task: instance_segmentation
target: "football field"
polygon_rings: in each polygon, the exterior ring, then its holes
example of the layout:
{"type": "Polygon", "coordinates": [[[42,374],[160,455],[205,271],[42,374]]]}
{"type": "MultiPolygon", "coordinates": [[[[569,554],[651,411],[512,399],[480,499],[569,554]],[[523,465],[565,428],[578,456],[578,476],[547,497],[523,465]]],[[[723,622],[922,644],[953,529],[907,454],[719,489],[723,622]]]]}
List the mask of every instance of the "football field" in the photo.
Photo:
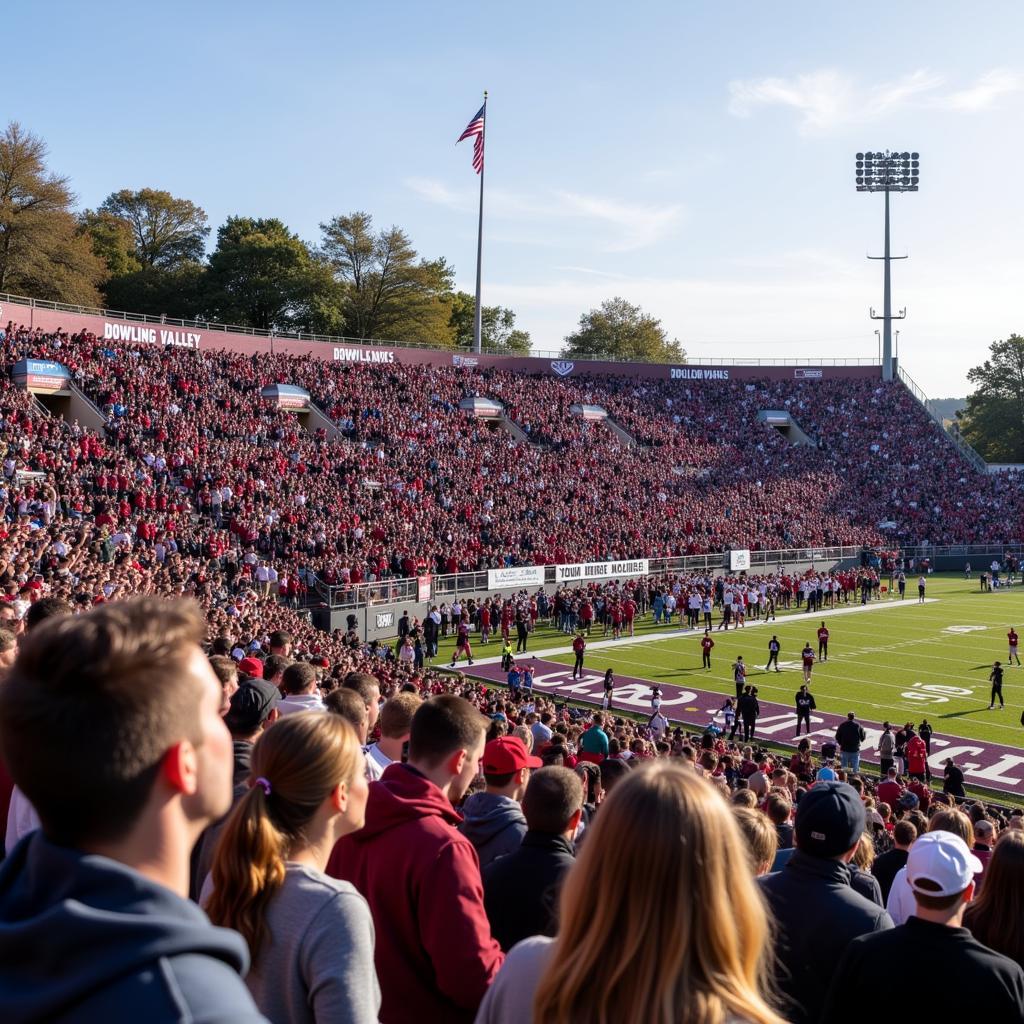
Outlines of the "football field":
{"type": "MultiPolygon", "coordinates": [[[[762,710],[757,736],[774,742],[793,743],[793,698],[802,681],[800,653],[806,642],[817,652],[816,630],[823,620],[830,630],[829,660],[814,663],[811,689],[816,702],[815,744],[834,729],[835,718],[853,711],[870,729],[865,755],[872,760],[878,725],[888,719],[894,726],[928,717],[938,738],[931,763],[941,776],[941,758],[951,752],[966,771],[968,783],[1024,794],[1024,728],[1019,724],[1024,703],[1024,668],[1007,665],[1007,631],[1024,628],[1024,586],[981,592],[977,580],[935,575],[928,579],[926,603],[917,603],[916,577],[909,580],[906,599],[884,597],[865,606],[852,602],[818,613],[780,612],[776,620],[725,631],[717,629],[720,615],[714,612],[712,670],[701,668],[700,631],[654,626],[649,615],[637,627],[634,638],[611,639],[594,627],[585,657],[586,677],[578,682],[561,669],[574,664],[568,636],[546,627],[530,635],[528,660],[536,658],[538,689],[593,705],[601,699],[600,679],[609,667],[617,678],[616,708],[637,713],[649,711],[649,683],[657,683],[665,688],[665,709],[671,719],[693,725],[705,725],[726,696],[734,696],[732,665],[739,654],[748,665],[747,683],[757,687],[762,710]],[[1005,709],[988,710],[993,661],[1003,663],[1005,709]],[[765,671],[771,635],[780,640],[779,673],[765,671]]],[[[475,667],[467,672],[497,682],[504,678],[496,664],[500,642],[481,646],[474,637],[475,667]]],[[[451,640],[442,645],[440,665],[451,656],[451,640]]]]}

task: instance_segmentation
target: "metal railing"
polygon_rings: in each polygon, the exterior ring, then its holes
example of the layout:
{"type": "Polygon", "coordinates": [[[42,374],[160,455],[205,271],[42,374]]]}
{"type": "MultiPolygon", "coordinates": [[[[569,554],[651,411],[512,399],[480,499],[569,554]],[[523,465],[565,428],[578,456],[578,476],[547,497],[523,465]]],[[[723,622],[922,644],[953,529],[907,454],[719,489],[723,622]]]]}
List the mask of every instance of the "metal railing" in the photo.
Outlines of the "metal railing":
{"type": "MultiPolygon", "coordinates": [[[[392,579],[367,583],[334,585],[323,582],[312,573],[307,573],[307,587],[332,609],[355,608],[379,604],[418,600],[420,577],[392,579]]],[[[810,547],[750,552],[750,569],[764,569],[797,562],[827,562],[859,557],[863,547],[854,545],[837,547],[810,547]]],[[[489,591],[487,569],[433,576],[431,582],[431,601],[444,600],[465,594],[489,591]]],[[[656,576],[672,572],[699,572],[721,570],[727,565],[728,552],[716,552],[707,554],[649,559],[649,575],[656,576]]],[[[545,565],[545,586],[557,584],[556,565],[545,565]]]]}
{"type": "Polygon", "coordinates": [[[987,464],[980,454],[958,434],[954,434],[947,430],[942,417],[934,408],[930,400],[903,369],[897,363],[897,373],[900,380],[923,407],[937,424],[941,432],[960,453],[973,467],[983,473],[987,473],[988,469],[987,464]]]}
{"type": "MultiPolygon", "coordinates": [[[[289,339],[335,345],[358,345],[363,346],[439,350],[436,344],[416,341],[329,335],[310,332],[273,330],[217,322],[199,318],[181,318],[137,313],[44,300],[0,292],[0,303],[6,302],[42,309],[101,317],[105,319],[225,333],[233,333],[256,337],[264,337],[272,342],[276,339],[289,339]]],[[[713,366],[788,366],[799,367],[878,366],[878,360],[870,358],[759,358],[755,359],[687,357],[676,365],[713,366]]],[[[581,355],[568,357],[575,362],[665,362],[656,360],[624,359],[609,355],[581,355]]],[[[561,351],[531,350],[526,356],[543,359],[565,359],[561,351]]],[[[485,349],[482,354],[505,355],[509,353],[485,349]]],[[[451,351],[472,356],[472,352],[459,348],[451,351]]]]}

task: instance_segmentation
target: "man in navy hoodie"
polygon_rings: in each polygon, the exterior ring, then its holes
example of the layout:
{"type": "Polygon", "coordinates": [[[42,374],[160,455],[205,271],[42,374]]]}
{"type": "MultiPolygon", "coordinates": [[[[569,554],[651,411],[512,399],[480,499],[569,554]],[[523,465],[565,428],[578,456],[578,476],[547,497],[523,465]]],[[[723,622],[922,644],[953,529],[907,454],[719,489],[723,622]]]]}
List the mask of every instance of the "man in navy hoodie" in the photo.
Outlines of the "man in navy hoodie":
{"type": "Polygon", "coordinates": [[[21,840],[0,868],[0,1015],[6,1024],[40,1021],[87,1024],[117,1020],[235,1022],[262,1021],[241,978],[249,963],[245,943],[236,933],[211,926],[204,913],[187,900],[190,852],[205,826],[228,810],[232,791],[231,739],[219,715],[220,687],[199,647],[206,627],[198,605],[146,597],[102,605],[80,616],[56,618],[30,633],[0,691],[0,740],[12,777],[37,811],[42,827],[21,840]]]}

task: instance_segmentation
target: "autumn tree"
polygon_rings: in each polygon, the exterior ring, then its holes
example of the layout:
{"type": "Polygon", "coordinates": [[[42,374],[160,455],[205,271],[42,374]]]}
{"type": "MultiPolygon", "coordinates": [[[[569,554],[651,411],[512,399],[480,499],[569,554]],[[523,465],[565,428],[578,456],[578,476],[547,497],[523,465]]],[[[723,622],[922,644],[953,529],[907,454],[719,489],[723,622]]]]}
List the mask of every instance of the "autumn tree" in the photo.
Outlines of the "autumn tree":
{"type": "Polygon", "coordinates": [[[47,150],[44,141],[24,130],[17,122],[11,122],[0,139],[0,290],[63,302],[96,305],[100,302],[98,287],[105,275],[104,263],[93,251],[90,237],[81,230],[72,210],[74,199],[66,178],[51,172],[46,165],[47,150]]]}
{"type": "MultiPolygon", "coordinates": [[[[481,311],[481,330],[482,350],[499,354],[530,355],[531,341],[529,333],[515,327],[516,316],[512,310],[504,307],[484,305],[481,311]]],[[[474,338],[475,298],[468,293],[459,291],[453,296],[450,324],[454,332],[454,342],[457,348],[472,348],[474,338]]]]}
{"type": "Polygon", "coordinates": [[[989,462],[1024,463],[1024,337],[1014,334],[1005,339],[993,342],[990,347],[990,358],[968,372],[968,379],[976,388],[968,397],[965,409],[958,413],[957,425],[962,436],[989,462]]]}
{"type": "Polygon", "coordinates": [[[452,312],[453,271],[443,259],[429,260],[419,257],[406,234],[395,226],[375,233],[370,214],[357,212],[336,217],[320,225],[323,234],[319,255],[331,271],[342,292],[342,318],[346,335],[359,338],[411,341],[446,347],[453,343],[452,312]]]}
{"type": "Polygon", "coordinates": [[[578,329],[566,337],[562,355],[571,358],[608,358],[627,361],[658,362],[682,362],[686,356],[677,340],[669,340],[659,320],[643,312],[641,308],[618,296],[602,303],[599,308],[591,310],[580,317],[578,329]]]}

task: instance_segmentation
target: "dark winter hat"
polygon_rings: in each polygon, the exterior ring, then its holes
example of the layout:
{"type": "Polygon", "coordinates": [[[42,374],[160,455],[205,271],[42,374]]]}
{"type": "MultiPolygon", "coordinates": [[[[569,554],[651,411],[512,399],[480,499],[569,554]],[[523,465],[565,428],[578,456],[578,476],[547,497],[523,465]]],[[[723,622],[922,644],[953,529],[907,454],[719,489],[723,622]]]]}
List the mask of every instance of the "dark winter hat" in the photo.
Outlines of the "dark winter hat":
{"type": "Polygon", "coordinates": [[[818,781],[799,802],[795,822],[798,849],[809,855],[825,859],[833,858],[851,849],[865,829],[866,818],[864,806],[857,792],[848,784],[835,781],[818,781]]]}

